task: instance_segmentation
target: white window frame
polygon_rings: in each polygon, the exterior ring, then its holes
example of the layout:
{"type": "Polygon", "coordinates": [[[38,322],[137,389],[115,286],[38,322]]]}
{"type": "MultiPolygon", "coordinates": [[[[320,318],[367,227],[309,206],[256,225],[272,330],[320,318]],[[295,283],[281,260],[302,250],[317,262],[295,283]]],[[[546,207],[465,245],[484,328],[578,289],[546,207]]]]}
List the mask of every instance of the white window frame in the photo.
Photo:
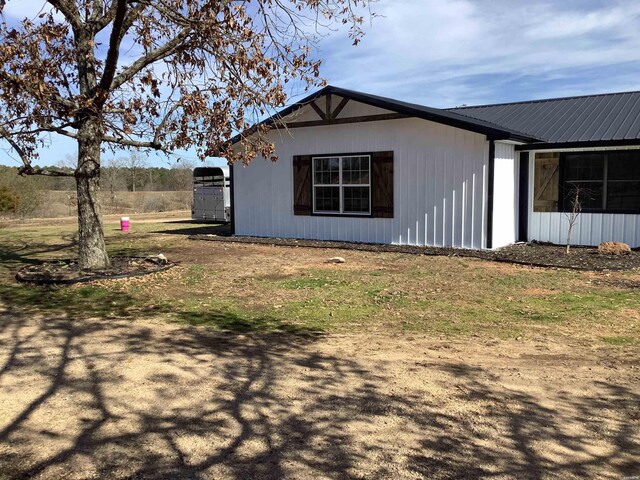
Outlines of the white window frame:
{"type": "Polygon", "coordinates": [[[328,215],[361,216],[371,216],[372,206],[372,185],[371,187],[372,172],[371,155],[367,154],[350,154],[346,155],[328,155],[312,157],[312,190],[313,214],[328,215]],[[369,170],[369,180],[367,184],[343,184],[343,158],[354,158],[352,157],[367,158],[369,170]],[[369,210],[366,212],[344,212],[344,200],[343,187],[364,187],[368,188],[369,194],[369,210]],[[327,159],[333,159],[336,158],[339,160],[339,184],[316,184],[315,177],[315,170],[316,160],[327,159]],[[316,209],[316,187],[338,187],[339,191],[339,211],[325,211],[316,209]]]}

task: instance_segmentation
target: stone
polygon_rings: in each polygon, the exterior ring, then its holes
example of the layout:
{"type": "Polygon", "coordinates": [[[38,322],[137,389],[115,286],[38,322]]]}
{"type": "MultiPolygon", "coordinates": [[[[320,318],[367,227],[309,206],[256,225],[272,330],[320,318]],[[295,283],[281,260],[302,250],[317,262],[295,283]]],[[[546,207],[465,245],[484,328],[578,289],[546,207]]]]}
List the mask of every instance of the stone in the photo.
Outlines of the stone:
{"type": "Polygon", "coordinates": [[[631,252],[631,248],[628,244],[621,242],[602,242],[598,247],[598,251],[600,254],[611,255],[622,255],[627,254],[631,252]]]}
{"type": "Polygon", "coordinates": [[[346,263],[346,260],[342,257],[332,257],[327,260],[327,263],[332,263],[341,264],[346,263]]]}
{"type": "Polygon", "coordinates": [[[154,263],[158,265],[165,265],[169,262],[168,261],[167,257],[161,253],[157,255],[153,255],[146,258],[147,261],[154,263]]]}

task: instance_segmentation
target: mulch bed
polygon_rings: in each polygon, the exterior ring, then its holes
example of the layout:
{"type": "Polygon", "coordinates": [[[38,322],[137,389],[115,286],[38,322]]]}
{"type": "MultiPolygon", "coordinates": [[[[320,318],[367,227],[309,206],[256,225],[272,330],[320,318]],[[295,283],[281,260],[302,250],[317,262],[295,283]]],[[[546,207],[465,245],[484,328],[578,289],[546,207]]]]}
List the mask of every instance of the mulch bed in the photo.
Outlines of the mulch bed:
{"type": "Polygon", "coordinates": [[[77,260],[69,259],[48,261],[34,265],[30,265],[20,268],[16,274],[16,279],[21,282],[43,285],[66,285],[89,282],[96,280],[118,279],[141,276],[164,271],[175,265],[170,262],[154,257],[117,257],[111,257],[111,265],[110,269],[92,271],[80,269],[77,260]]]}
{"type": "Polygon", "coordinates": [[[569,254],[566,253],[566,246],[535,242],[533,243],[511,245],[493,252],[497,256],[496,260],[529,265],[572,269],[590,271],[617,270],[631,270],[640,268],[640,253],[637,249],[626,254],[614,255],[600,253],[597,248],[580,246],[571,248],[569,254]]]}
{"type": "Polygon", "coordinates": [[[379,244],[370,244],[346,242],[236,236],[200,235],[191,235],[188,239],[211,241],[294,247],[323,248],[376,252],[404,253],[422,255],[477,258],[486,260],[542,267],[563,268],[588,271],[621,270],[640,269],[640,253],[636,250],[624,255],[601,255],[595,247],[573,247],[570,254],[566,254],[564,246],[536,242],[515,244],[496,250],[479,250],[444,247],[427,247],[379,244]]]}

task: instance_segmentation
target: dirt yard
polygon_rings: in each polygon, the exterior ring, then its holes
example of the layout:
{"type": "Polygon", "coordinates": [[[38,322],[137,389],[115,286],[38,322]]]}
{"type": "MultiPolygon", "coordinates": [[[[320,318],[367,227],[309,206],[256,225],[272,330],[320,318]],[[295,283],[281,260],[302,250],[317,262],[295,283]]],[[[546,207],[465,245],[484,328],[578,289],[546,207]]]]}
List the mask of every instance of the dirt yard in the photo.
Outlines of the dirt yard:
{"type": "Polygon", "coordinates": [[[75,321],[65,316],[37,319],[6,309],[2,314],[2,354],[4,362],[0,382],[0,468],[7,478],[145,478],[315,479],[320,478],[468,479],[619,478],[639,474],[640,373],[636,353],[614,352],[607,348],[586,348],[548,342],[543,344],[490,341],[453,342],[411,338],[274,334],[229,335],[154,321],[75,321]]]}
{"type": "Polygon", "coordinates": [[[600,274],[527,268],[469,259],[186,241],[191,229],[180,224],[144,223],[128,237],[109,228],[112,252],[162,251],[182,265],[168,272],[137,280],[58,289],[17,286],[11,276],[16,267],[43,258],[69,255],[74,243],[72,231],[29,226],[10,228],[0,232],[3,249],[0,268],[0,479],[159,479],[622,479],[640,476],[640,353],[638,347],[638,273],[621,272],[600,274]],[[325,264],[326,258],[337,255],[348,257],[345,265],[325,264]]]}

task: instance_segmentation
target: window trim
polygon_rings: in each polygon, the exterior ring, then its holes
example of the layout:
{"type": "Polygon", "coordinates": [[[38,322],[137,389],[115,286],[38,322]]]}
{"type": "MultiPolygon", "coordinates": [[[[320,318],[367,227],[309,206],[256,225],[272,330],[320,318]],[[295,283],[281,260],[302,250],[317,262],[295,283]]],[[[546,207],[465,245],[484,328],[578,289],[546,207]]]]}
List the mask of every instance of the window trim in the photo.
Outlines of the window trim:
{"type": "MultiPolygon", "coordinates": [[[[565,205],[565,197],[567,193],[565,185],[570,181],[565,179],[565,172],[567,156],[576,155],[582,155],[599,154],[604,156],[604,176],[602,181],[585,181],[582,183],[598,183],[603,185],[603,204],[607,203],[608,179],[608,164],[609,154],[629,152],[635,152],[640,159],[640,149],[616,149],[612,150],[590,150],[578,151],[560,152],[559,167],[559,187],[558,212],[565,213],[570,211],[569,206],[565,205]]],[[[590,208],[582,208],[581,213],[598,214],[618,214],[623,215],[627,214],[640,215],[640,208],[636,209],[618,209],[602,208],[598,209],[590,208]]],[[[621,181],[619,180],[613,180],[611,182],[621,181]]]]}
{"type": "Polygon", "coordinates": [[[324,154],[311,157],[311,177],[312,199],[312,215],[319,216],[352,217],[366,218],[373,216],[372,199],[372,187],[373,189],[372,178],[373,173],[372,171],[372,153],[347,153],[345,154],[324,154]],[[343,184],[343,159],[351,157],[365,157],[368,159],[369,177],[367,184],[343,184]],[[344,212],[344,198],[343,189],[353,187],[368,188],[369,200],[369,210],[366,212],[344,212]],[[339,158],[339,184],[316,184],[315,179],[315,170],[316,160],[326,159],[339,158]],[[316,187],[331,187],[339,189],[339,205],[340,211],[325,211],[316,209],[316,187]]]}

